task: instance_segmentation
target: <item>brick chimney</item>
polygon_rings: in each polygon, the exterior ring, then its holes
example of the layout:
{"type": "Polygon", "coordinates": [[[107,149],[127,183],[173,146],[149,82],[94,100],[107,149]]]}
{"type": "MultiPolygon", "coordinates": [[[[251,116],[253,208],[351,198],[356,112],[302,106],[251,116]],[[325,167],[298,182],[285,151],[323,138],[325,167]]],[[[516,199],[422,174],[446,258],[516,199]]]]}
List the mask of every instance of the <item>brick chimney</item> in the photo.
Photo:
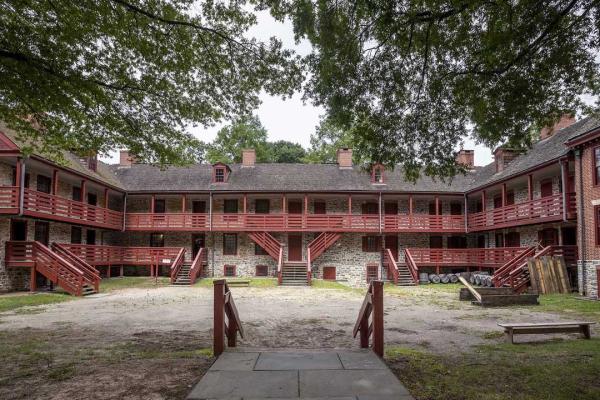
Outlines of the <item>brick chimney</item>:
{"type": "Polygon", "coordinates": [[[462,149],[457,153],[456,158],[456,163],[464,166],[468,169],[473,169],[474,167],[474,150],[468,150],[462,149]]]}
{"type": "Polygon", "coordinates": [[[337,162],[340,169],[350,169],[353,167],[352,158],[352,149],[348,148],[342,148],[337,150],[337,162]]]}
{"type": "Polygon", "coordinates": [[[242,167],[254,167],[256,162],[256,153],[255,149],[243,149],[242,152],[242,167]]]}
{"type": "Polygon", "coordinates": [[[558,122],[557,122],[551,127],[545,127],[541,130],[540,135],[540,139],[542,140],[546,139],[550,137],[557,131],[567,127],[573,124],[576,120],[574,115],[570,114],[563,114],[558,122]]]}
{"type": "Polygon", "coordinates": [[[496,168],[496,172],[500,172],[506,168],[510,163],[513,160],[521,154],[523,150],[501,146],[494,150],[494,156],[496,168]]]}
{"type": "Polygon", "coordinates": [[[119,165],[122,167],[130,167],[131,165],[136,163],[136,161],[132,155],[131,157],[128,150],[121,150],[120,153],[120,160],[119,165]]]}

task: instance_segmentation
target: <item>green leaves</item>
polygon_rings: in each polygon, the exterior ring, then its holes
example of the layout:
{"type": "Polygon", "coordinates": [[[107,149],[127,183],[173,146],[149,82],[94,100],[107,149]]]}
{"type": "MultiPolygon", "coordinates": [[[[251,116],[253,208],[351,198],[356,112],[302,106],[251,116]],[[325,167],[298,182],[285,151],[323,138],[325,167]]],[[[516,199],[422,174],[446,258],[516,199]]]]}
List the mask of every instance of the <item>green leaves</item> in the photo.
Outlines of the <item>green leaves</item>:
{"type": "Polygon", "coordinates": [[[514,145],[527,145],[531,143],[530,127],[554,123],[565,111],[582,111],[579,97],[583,92],[598,95],[596,56],[599,42],[597,14],[599,4],[592,0],[579,0],[543,2],[524,0],[509,2],[428,0],[424,2],[393,1],[265,0],[276,16],[288,15],[292,19],[297,37],[309,39],[315,49],[307,58],[310,75],[305,95],[326,108],[328,120],[342,131],[349,132],[359,154],[392,167],[400,164],[412,180],[423,171],[431,176],[448,177],[462,171],[455,163],[455,154],[467,134],[490,148],[507,141],[514,145]]]}
{"type": "Polygon", "coordinates": [[[256,19],[243,2],[226,3],[211,1],[197,3],[187,0],[173,0],[31,1],[0,1],[0,119],[19,132],[29,144],[29,149],[59,155],[64,148],[81,153],[98,152],[102,154],[116,148],[127,148],[142,161],[159,164],[180,164],[196,160],[202,151],[200,142],[186,132],[189,125],[211,125],[223,119],[231,119],[247,114],[259,104],[259,91],[285,96],[291,95],[302,82],[298,57],[283,48],[275,38],[266,44],[243,36],[256,19]]]}

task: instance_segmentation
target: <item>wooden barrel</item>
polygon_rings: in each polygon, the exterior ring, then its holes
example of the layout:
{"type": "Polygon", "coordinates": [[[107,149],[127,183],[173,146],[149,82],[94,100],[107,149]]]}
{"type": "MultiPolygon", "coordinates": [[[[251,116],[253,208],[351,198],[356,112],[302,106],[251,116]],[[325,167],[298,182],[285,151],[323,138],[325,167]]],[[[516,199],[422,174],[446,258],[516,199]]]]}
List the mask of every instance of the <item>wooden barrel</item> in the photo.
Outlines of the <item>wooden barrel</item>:
{"type": "Polygon", "coordinates": [[[419,272],[419,282],[425,284],[429,283],[429,274],[425,272],[421,272],[420,274],[419,272]]]}
{"type": "Polygon", "coordinates": [[[457,283],[459,280],[457,275],[455,274],[448,274],[449,279],[451,283],[457,283]]]}
{"type": "Polygon", "coordinates": [[[468,279],[471,284],[475,284],[475,276],[477,275],[473,274],[470,274],[469,278],[468,279]]]}
{"type": "Polygon", "coordinates": [[[478,274],[476,274],[475,277],[475,285],[481,285],[482,280],[482,276],[478,274]]]}
{"type": "Polygon", "coordinates": [[[440,274],[440,279],[441,283],[446,284],[450,282],[450,279],[447,274],[440,274]]]}
{"type": "Polygon", "coordinates": [[[440,277],[436,274],[430,274],[429,277],[430,282],[435,284],[440,283],[440,277]]]}

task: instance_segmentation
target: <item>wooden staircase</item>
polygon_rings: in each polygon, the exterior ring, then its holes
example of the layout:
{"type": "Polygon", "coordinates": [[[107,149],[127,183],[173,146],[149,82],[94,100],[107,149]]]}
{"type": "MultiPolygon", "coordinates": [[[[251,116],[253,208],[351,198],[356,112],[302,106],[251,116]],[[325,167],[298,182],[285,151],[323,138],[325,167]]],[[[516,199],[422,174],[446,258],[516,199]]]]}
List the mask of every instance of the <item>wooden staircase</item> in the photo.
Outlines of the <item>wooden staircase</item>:
{"type": "Polygon", "coordinates": [[[283,263],[281,273],[281,285],[286,286],[308,286],[308,278],[307,263],[303,261],[294,262],[288,261],[283,263]]]}
{"type": "Polygon", "coordinates": [[[396,283],[399,286],[414,286],[417,284],[416,283],[407,265],[400,264],[399,266],[398,264],[398,279],[396,283]]]}
{"type": "Polygon", "coordinates": [[[192,262],[185,261],[182,254],[181,259],[176,258],[171,269],[171,284],[177,286],[189,286],[195,284],[196,280],[202,276],[205,270],[204,268],[207,264],[208,256],[207,258],[208,252],[206,248],[200,248],[200,249],[192,262]]]}
{"type": "Polygon", "coordinates": [[[418,284],[417,273],[417,268],[409,252],[405,251],[405,264],[398,264],[392,253],[391,249],[383,249],[383,265],[387,270],[388,280],[399,286],[414,286],[418,284]]]}
{"type": "Polygon", "coordinates": [[[191,285],[190,272],[192,264],[188,262],[184,262],[179,269],[172,284],[178,286],[189,286],[191,285]]]}
{"type": "Polygon", "coordinates": [[[307,262],[306,266],[307,270],[307,281],[310,286],[312,277],[312,262],[322,254],[337,241],[341,237],[341,233],[329,232],[323,232],[307,245],[307,262]]]}

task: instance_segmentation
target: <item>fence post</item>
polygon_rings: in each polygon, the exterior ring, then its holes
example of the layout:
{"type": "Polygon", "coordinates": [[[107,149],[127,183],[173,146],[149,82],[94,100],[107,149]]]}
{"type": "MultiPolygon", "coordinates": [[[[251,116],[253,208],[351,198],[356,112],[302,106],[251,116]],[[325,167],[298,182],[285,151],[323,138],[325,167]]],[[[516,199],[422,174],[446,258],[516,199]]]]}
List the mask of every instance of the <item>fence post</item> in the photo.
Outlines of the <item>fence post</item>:
{"type": "Polygon", "coordinates": [[[224,352],[224,331],[225,327],[224,314],[224,288],[225,280],[214,280],[214,316],[213,339],[213,354],[217,357],[224,352]]]}
{"type": "Polygon", "coordinates": [[[384,351],[384,321],[383,298],[383,286],[384,284],[381,280],[372,282],[373,291],[372,295],[373,315],[373,351],[381,357],[383,357],[384,351]]]}

